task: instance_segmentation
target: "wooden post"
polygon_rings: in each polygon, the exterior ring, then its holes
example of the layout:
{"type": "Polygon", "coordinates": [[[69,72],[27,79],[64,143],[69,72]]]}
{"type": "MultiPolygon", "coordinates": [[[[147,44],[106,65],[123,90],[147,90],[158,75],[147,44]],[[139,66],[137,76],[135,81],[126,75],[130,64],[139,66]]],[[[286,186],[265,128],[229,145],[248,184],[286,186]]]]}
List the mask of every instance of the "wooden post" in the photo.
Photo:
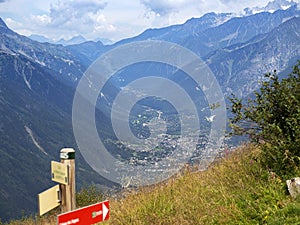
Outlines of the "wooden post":
{"type": "Polygon", "coordinates": [[[71,148],[62,148],[60,152],[60,156],[61,162],[68,165],[68,185],[60,184],[61,194],[61,207],[62,213],[71,211],[76,209],[76,200],[75,179],[75,150],[71,148]]]}

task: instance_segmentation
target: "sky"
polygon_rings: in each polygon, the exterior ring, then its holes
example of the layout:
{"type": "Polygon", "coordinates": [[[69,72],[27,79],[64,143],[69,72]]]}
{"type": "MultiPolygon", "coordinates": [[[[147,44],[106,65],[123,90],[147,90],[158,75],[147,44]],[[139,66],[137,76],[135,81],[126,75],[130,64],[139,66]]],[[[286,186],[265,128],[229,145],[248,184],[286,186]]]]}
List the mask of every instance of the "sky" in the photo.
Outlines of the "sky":
{"type": "Polygon", "coordinates": [[[94,40],[98,38],[105,38],[114,41],[138,35],[148,28],[157,28],[164,27],[175,24],[181,24],[192,17],[198,18],[205,14],[212,11],[217,13],[228,12],[241,13],[246,6],[251,8],[255,6],[262,7],[266,5],[270,0],[174,0],[48,0],[0,0],[0,16],[12,30],[27,36],[34,34],[42,35],[53,40],[58,40],[62,38],[67,40],[76,35],[82,35],[88,40],[94,40]]]}

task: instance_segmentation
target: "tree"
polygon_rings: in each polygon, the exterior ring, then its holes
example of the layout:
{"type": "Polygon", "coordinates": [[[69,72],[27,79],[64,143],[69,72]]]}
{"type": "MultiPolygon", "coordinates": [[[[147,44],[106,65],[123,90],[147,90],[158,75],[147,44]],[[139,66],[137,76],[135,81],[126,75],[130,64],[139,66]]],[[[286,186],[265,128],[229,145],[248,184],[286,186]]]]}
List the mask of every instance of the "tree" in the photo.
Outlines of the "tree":
{"type": "Polygon", "coordinates": [[[249,135],[251,139],[260,145],[262,150],[262,156],[260,160],[267,168],[280,175],[286,175],[292,173],[299,172],[300,164],[300,60],[293,68],[293,71],[285,78],[280,80],[276,72],[265,74],[266,81],[262,82],[260,89],[255,94],[254,98],[244,101],[235,97],[230,98],[231,106],[231,111],[234,115],[230,120],[232,130],[231,135],[249,135]]]}

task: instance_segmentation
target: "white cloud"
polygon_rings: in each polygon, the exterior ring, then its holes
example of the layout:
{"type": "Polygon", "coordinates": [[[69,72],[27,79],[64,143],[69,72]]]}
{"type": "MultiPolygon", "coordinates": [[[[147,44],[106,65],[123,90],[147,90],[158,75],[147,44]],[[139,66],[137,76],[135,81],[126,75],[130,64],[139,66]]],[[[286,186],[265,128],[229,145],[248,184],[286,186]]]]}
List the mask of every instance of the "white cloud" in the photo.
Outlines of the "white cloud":
{"type": "Polygon", "coordinates": [[[261,7],[266,5],[270,0],[259,0],[261,1],[255,0],[257,1],[241,0],[237,1],[233,0],[220,0],[221,4],[223,4],[225,9],[227,10],[231,10],[233,12],[242,12],[243,10],[244,9],[248,7],[251,8],[257,6],[261,7]]]}
{"type": "Polygon", "coordinates": [[[244,8],[249,7],[261,6],[265,6],[270,0],[255,0],[251,1],[247,0],[216,0],[212,1],[198,0],[140,0],[140,2],[148,11],[148,13],[151,13],[158,17],[164,17],[170,19],[171,15],[172,21],[177,17],[181,18],[183,14],[186,20],[189,13],[190,13],[190,17],[199,17],[205,13],[214,11],[218,13],[223,12],[236,12],[234,13],[242,12],[244,8]]]}
{"type": "Polygon", "coordinates": [[[66,24],[71,24],[76,21],[76,22],[80,22],[79,19],[83,22],[89,22],[90,15],[97,15],[99,11],[104,9],[108,3],[101,0],[74,0],[72,1],[60,1],[56,4],[51,4],[50,10],[51,24],[53,26],[63,26],[66,24]]]}
{"type": "Polygon", "coordinates": [[[49,15],[44,14],[42,15],[31,15],[30,17],[32,21],[35,21],[36,25],[41,26],[45,26],[51,23],[51,17],[47,16],[49,15]]]}
{"type": "Polygon", "coordinates": [[[141,4],[142,4],[150,11],[160,16],[165,16],[169,14],[174,12],[178,12],[184,8],[191,6],[196,3],[198,3],[202,1],[192,0],[140,0],[141,4]]]}
{"type": "Polygon", "coordinates": [[[61,38],[68,39],[76,35],[82,35],[88,39],[103,38],[107,38],[116,41],[120,39],[137,35],[148,28],[157,28],[182,23],[193,17],[200,17],[204,14],[213,11],[217,13],[224,12],[243,12],[244,8],[249,7],[251,8],[256,6],[261,7],[266,6],[270,0],[216,0],[212,1],[204,0],[106,0],[55,0],[43,1],[21,0],[0,0],[1,5],[0,10],[0,14],[7,23],[10,28],[22,34],[39,34],[57,40],[61,38]]]}
{"type": "Polygon", "coordinates": [[[40,34],[52,39],[57,40],[62,38],[67,39],[80,34],[86,36],[96,35],[95,32],[109,33],[115,30],[113,25],[108,23],[106,17],[103,13],[103,10],[107,7],[108,3],[103,0],[74,0],[62,1],[63,0],[50,4],[48,10],[44,10],[46,13],[41,14],[37,13],[23,18],[22,24],[23,25],[11,22],[11,27],[15,28],[19,31],[22,30],[22,33],[40,34]]]}

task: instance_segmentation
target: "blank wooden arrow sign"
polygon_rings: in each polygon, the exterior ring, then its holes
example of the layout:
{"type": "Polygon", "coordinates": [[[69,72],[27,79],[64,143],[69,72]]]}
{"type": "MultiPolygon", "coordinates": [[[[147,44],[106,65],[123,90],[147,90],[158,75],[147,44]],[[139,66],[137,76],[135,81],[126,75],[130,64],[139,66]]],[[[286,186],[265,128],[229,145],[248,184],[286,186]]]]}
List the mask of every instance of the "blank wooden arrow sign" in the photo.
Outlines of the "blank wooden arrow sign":
{"type": "Polygon", "coordinates": [[[58,215],[58,225],[90,225],[104,221],[109,219],[109,202],[108,200],[103,202],[98,203],[69,212],[58,215]]]}
{"type": "Polygon", "coordinates": [[[57,185],[53,187],[48,189],[45,191],[39,194],[38,195],[39,214],[40,216],[57,207],[60,205],[59,189],[59,185],[57,185]]]}

